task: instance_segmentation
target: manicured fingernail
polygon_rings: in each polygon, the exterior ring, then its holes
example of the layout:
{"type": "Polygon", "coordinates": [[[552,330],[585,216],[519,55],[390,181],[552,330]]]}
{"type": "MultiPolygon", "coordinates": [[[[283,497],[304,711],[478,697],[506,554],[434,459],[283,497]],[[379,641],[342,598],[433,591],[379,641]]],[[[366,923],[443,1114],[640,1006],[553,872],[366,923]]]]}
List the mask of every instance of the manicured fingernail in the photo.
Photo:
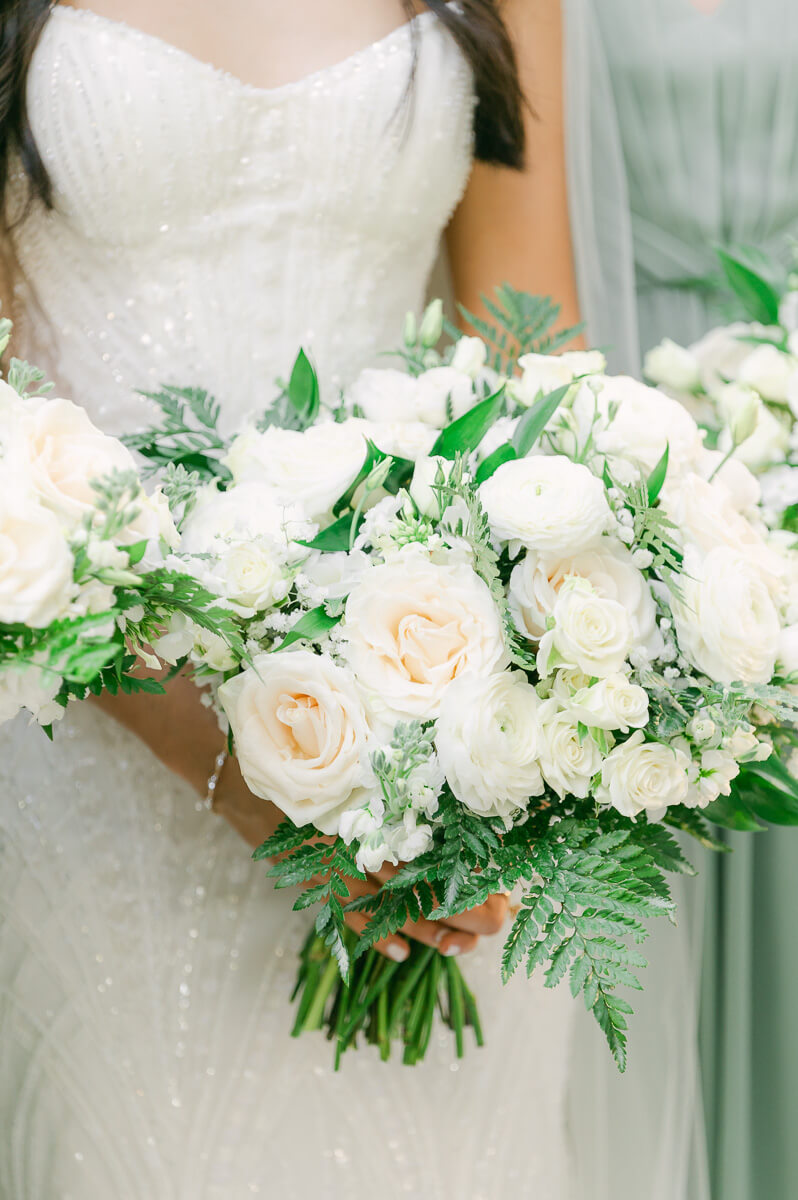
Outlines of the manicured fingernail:
{"type": "Polygon", "coordinates": [[[397,962],[403,962],[408,958],[409,952],[409,947],[397,942],[391,942],[386,948],[387,955],[393,960],[397,962]]]}
{"type": "Polygon", "coordinates": [[[436,931],[435,938],[435,945],[439,946],[444,937],[448,934],[449,930],[444,926],[440,926],[436,931]]]}
{"type": "Polygon", "coordinates": [[[459,955],[461,952],[461,946],[457,943],[451,943],[445,947],[442,952],[445,957],[453,957],[459,955]]]}

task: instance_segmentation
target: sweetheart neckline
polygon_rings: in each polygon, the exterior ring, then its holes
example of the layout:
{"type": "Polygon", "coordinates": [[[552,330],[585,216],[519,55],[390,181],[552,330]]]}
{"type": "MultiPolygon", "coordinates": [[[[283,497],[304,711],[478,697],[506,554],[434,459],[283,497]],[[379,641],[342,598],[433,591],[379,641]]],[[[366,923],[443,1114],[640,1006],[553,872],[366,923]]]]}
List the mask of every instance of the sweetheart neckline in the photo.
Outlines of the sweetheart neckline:
{"type": "Polygon", "coordinates": [[[233,86],[246,95],[271,100],[302,90],[327,77],[354,68],[363,59],[376,53],[401,37],[413,36],[418,25],[427,18],[436,16],[431,10],[426,10],[397,26],[382,38],[368,44],[342,59],[319,68],[299,78],[274,87],[264,87],[250,83],[233,73],[201,58],[165,39],[117,19],[108,17],[91,9],[75,7],[71,5],[56,4],[51,13],[51,18],[57,14],[69,14],[88,24],[94,24],[139,42],[162,54],[174,56],[216,78],[233,86]]]}

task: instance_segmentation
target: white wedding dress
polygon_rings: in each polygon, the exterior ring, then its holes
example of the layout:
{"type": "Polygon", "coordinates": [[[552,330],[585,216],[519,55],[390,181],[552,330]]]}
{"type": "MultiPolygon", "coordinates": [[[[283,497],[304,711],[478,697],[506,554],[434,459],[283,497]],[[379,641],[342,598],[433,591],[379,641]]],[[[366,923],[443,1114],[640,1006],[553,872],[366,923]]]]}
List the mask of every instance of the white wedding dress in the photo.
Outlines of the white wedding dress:
{"type": "MultiPolygon", "coordinates": [[[[17,722],[0,733],[0,1200],[243,1200],[256,1194],[287,1200],[417,1197],[423,1200],[564,1200],[569,1194],[564,1102],[572,1000],[565,989],[546,993],[537,979],[498,983],[498,938],[463,964],[482,1004],[488,1046],[456,1064],[448,1037],[440,1035],[423,1066],[382,1065],[370,1047],[348,1057],[335,1076],[329,1044],[318,1034],[292,1041],[289,994],[308,915],[291,913],[292,896],[276,892],[241,840],[135,739],[87,706],[70,712],[50,745],[40,730],[17,722]]],[[[19,232],[18,254],[28,286],[21,348],[51,370],[61,389],[110,431],[130,430],[150,419],[149,403],[134,392],[166,381],[207,386],[221,399],[229,425],[262,407],[301,343],[313,350],[326,394],[397,340],[405,310],[419,310],[442,229],[462,191],[470,168],[473,98],[469,70],[451,39],[429,13],[337,65],[275,90],[256,89],[145,34],[88,13],[56,7],[34,56],[29,91],[32,124],[56,189],[56,212],[34,211],[19,232]],[[406,96],[415,45],[418,55],[414,89],[406,96]]]]}

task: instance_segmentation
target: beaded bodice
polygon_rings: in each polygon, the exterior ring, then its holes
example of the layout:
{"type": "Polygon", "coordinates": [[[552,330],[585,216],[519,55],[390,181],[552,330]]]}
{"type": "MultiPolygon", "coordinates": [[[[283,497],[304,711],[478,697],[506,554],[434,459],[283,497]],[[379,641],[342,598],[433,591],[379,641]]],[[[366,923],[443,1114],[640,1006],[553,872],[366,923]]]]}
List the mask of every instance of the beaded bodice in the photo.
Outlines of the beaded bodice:
{"type": "Polygon", "coordinates": [[[23,275],[39,304],[22,334],[23,350],[53,371],[61,388],[111,431],[131,428],[145,416],[136,390],[166,382],[204,386],[216,394],[230,423],[263,406],[301,344],[311,349],[327,394],[380,353],[396,346],[406,310],[419,308],[442,230],[463,189],[470,168],[473,97],[470,70],[448,34],[429,11],[337,65],[276,89],[255,88],[150,35],[84,10],[55,7],[37,48],[29,81],[29,106],[34,133],[55,186],[55,212],[34,211],[19,231],[17,251],[23,275]]]}

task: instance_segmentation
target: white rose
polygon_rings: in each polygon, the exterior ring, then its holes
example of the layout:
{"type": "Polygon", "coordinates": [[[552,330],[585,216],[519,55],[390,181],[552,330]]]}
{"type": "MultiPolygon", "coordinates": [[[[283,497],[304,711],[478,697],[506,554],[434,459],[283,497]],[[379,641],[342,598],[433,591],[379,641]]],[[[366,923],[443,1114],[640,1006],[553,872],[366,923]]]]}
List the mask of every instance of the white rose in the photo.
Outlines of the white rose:
{"type": "Polygon", "coordinates": [[[9,489],[0,496],[0,622],[25,624],[37,628],[45,627],[58,618],[65,616],[75,590],[73,583],[73,559],[58,518],[47,509],[9,489]]]}
{"type": "Polygon", "coordinates": [[[283,566],[268,544],[260,540],[231,546],[220,555],[215,573],[221,582],[223,595],[235,604],[253,612],[261,611],[284,599],[289,589],[289,583],[283,570],[283,566]]]}
{"type": "Polygon", "coordinates": [[[602,763],[601,782],[595,793],[598,802],[612,806],[624,816],[633,818],[644,811],[652,821],[660,819],[668,807],[683,803],[687,800],[689,787],[688,770],[690,761],[682,750],[657,743],[645,743],[643,732],[637,731],[624,743],[613,750],[602,763]]]}
{"type": "Polygon", "coordinates": [[[114,471],[135,472],[135,463],[131,454],[120,441],[103,433],[93,424],[85,410],[67,400],[50,398],[34,408],[26,422],[30,477],[33,487],[45,504],[69,522],[78,522],[96,506],[98,496],[90,484],[114,471]]]}
{"type": "Polygon", "coordinates": [[[657,609],[648,584],[643,574],[635,565],[630,551],[620,543],[606,537],[598,548],[565,558],[552,554],[541,554],[530,551],[512,571],[509,587],[509,604],[516,624],[520,631],[534,640],[543,636],[562,584],[569,576],[587,579],[599,596],[616,601],[624,607],[630,619],[635,643],[645,648],[649,658],[655,658],[661,653],[663,642],[657,623],[657,609]]]}
{"type": "Polygon", "coordinates": [[[367,447],[358,421],[348,421],[340,423],[328,422],[313,426],[302,432],[271,427],[260,433],[248,432],[235,439],[224,461],[231,471],[236,484],[252,481],[267,485],[274,491],[277,503],[298,506],[312,520],[325,514],[353,483],[363,466],[367,447]]]}
{"type": "Polygon", "coordinates": [[[785,675],[792,675],[798,673],[798,624],[794,623],[781,630],[778,643],[777,658],[781,673],[785,675]]]}
{"type": "Polygon", "coordinates": [[[547,784],[562,797],[569,794],[585,799],[589,793],[592,780],[601,767],[602,758],[600,750],[593,738],[580,736],[577,721],[570,712],[559,707],[556,700],[550,699],[541,704],[539,712],[542,730],[541,768],[547,784]]]}
{"type": "Polygon", "coordinates": [[[346,657],[372,707],[396,720],[419,719],[429,720],[437,717],[445,690],[458,675],[469,670],[484,676],[504,667],[506,656],[501,619],[487,585],[466,565],[438,565],[418,553],[406,553],[370,571],[356,584],[348,598],[342,630],[346,657]]]}
{"type": "Polygon", "coordinates": [[[437,367],[424,372],[416,381],[415,418],[425,422],[437,428],[441,428],[463,415],[476,403],[477,399],[470,376],[452,367],[437,367]]]}
{"type": "Polygon", "coordinates": [[[764,399],[780,403],[786,402],[790,380],[798,366],[798,362],[790,355],[786,354],[773,345],[762,344],[754,348],[746,357],[740,366],[737,376],[738,382],[752,386],[764,399]]]}
{"type": "Polygon", "coordinates": [[[341,813],[352,804],[360,789],[371,782],[368,724],[351,674],[328,659],[302,649],[258,655],[247,669],[221,686],[218,695],[232,728],[239,765],[248,787],[259,797],[271,801],[299,827],[312,823],[325,833],[336,833],[341,813]]]}
{"type": "Polygon", "coordinates": [[[599,542],[602,533],[609,528],[612,518],[603,483],[584,466],[563,457],[535,456],[503,464],[480,488],[480,498],[495,537],[511,543],[511,554],[516,544],[535,550],[556,552],[562,555],[575,554],[599,542]]]}
{"type": "Polygon", "coordinates": [[[587,675],[602,678],[623,671],[628,653],[634,644],[634,633],[629,615],[624,607],[616,601],[600,597],[586,580],[571,577],[560,590],[552,613],[554,627],[542,637],[538,654],[538,669],[544,678],[560,665],[578,668],[587,675]]]}
{"type": "Polygon", "coordinates": [[[597,435],[596,444],[599,451],[612,459],[617,456],[640,466],[647,475],[654,469],[668,445],[669,449],[669,475],[690,468],[703,449],[703,440],[696,422],[683,406],[662,391],[647,386],[629,377],[607,377],[600,395],[600,403],[605,410],[616,409],[607,429],[597,435]]]}
{"type": "Polygon", "coordinates": [[[572,365],[562,356],[538,354],[528,354],[521,357],[518,364],[523,372],[521,379],[512,379],[509,385],[509,389],[514,399],[525,407],[529,407],[542,395],[548,394],[573,381],[575,373],[572,365]]]}
{"type": "Polygon", "coordinates": [[[40,725],[47,725],[62,718],[66,709],[54,700],[61,687],[61,679],[54,672],[32,665],[19,669],[9,667],[0,671],[0,725],[12,719],[25,708],[40,725]]]}
{"type": "Polygon", "coordinates": [[[480,375],[487,362],[487,347],[482,339],[475,337],[461,337],[456,344],[451,363],[452,368],[474,379],[480,375]]]}
{"type": "Polygon", "coordinates": [[[661,343],[646,354],[644,362],[644,374],[652,384],[666,386],[678,391],[692,392],[700,383],[698,360],[691,351],[678,344],[666,337],[661,343]]]}
{"type": "Polygon", "coordinates": [[[751,353],[751,343],[742,339],[762,335],[766,328],[760,325],[738,322],[715,328],[690,347],[690,351],[698,362],[702,386],[713,396],[723,384],[737,379],[741,365],[751,353]]]}
{"type": "Polygon", "coordinates": [[[439,759],[453,793],[469,810],[485,817],[500,817],[509,821],[517,810],[526,808],[530,797],[541,794],[543,783],[538,763],[541,733],[537,712],[539,705],[537,694],[521,671],[512,671],[482,677],[466,674],[455,680],[445,692],[437,725],[436,744],[439,759]]]}
{"type": "Polygon", "coordinates": [[[645,689],[631,682],[626,675],[616,673],[585,689],[578,691],[571,701],[570,712],[578,721],[587,726],[607,730],[620,730],[627,734],[631,728],[642,728],[648,723],[649,701],[645,689]]]}
{"type": "Polygon", "coordinates": [[[702,560],[698,554],[688,554],[685,559],[685,571],[680,577],[681,598],[672,597],[672,609],[679,645],[690,662],[712,680],[720,682],[769,682],[774,672],[780,629],[779,617],[766,581],[758,567],[744,554],[722,545],[710,551],[702,560]]]}
{"type": "Polygon", "coordinates": [[[443,509],[448,506],[447,497],[433,487],[438,480],[447,481],[454,463],[439,456],[431,456],[417,460],[410,486],[409,493],[420,513],[428,517],[439,518],[443,509]]]}
{"type": "Polygon", "coordinates": [[[392,368],[380,369],[366,368],[347,389],[346,398],[349,405],[357,408],[367,420],[381,423],[417,420],[416,380],[405,372],[392,368]]]}

